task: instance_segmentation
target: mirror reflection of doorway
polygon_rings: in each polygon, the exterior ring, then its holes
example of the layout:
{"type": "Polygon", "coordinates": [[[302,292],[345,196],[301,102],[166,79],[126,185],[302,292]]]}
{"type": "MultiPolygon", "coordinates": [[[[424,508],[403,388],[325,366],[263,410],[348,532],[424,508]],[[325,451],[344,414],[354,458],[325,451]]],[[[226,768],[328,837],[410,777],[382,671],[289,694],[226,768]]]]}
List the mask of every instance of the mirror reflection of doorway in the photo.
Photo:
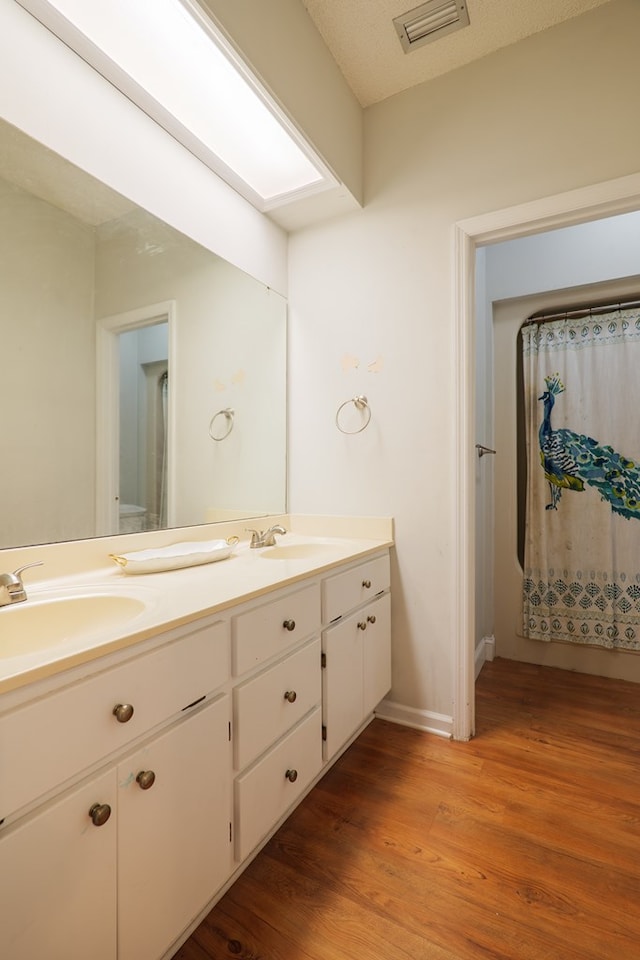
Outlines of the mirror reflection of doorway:
{"type": "Polygon", "coordinates": [[[98,536],[137,532],[175,526],[173,458],[174,454],[175,390],[169,388],[173,377],[175,349],[175,301],[165,301],[99,319],[97,325],[96,391],[97,401],[96,442],[96,530],[98,536]]]}
{"type": "Polygon", "coordinates": [[[169,378],[168,363],[168,322],[159,322],[119,333],[119,500],[118,533],[128,533],[159,529],[167,527],[167,478],[169,378]]]}

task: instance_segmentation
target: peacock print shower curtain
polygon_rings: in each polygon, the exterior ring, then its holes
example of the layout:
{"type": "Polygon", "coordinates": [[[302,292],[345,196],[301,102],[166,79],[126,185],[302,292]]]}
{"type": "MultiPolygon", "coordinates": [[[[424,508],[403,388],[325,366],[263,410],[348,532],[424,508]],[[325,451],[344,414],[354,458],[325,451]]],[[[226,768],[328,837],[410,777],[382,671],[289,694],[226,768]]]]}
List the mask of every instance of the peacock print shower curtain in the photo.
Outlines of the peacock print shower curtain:
{"type": "Polygon", "coordinates": [[[526,324],[522,329],[527,455],[527,489],[523,604],[524,636],[532,639],[553,640],[629,650],[640,650],[640,309],[625,308],[594,316],[526,324]]]}

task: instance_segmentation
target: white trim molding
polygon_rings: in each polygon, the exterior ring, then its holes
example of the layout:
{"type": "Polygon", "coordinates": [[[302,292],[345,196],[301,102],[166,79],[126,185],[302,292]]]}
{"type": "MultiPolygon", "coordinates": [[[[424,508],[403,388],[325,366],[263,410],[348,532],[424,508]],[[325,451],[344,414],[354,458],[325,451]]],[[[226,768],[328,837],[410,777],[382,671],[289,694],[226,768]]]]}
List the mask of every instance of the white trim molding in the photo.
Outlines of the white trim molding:
{"type": "Polygon", "coordinates": [[[452,738],[453,723],[452,717],[430,711],[410,707],[385,699],[377,707],[375,711],[375,717],[402,725],[407,726],[450,739],[452,738]]]}
{"type": "Polygon", "coordinates": [[[456,524],[453,555],[453,576],[458,585],[454,627],[454,646],[453,738],[467,741],[475,731],[475,631],[475,471],[473,425],[475,421],[475,331],[476,323],[474,297],[476,247],[639,210],[640,206],[640,172],[622,177],[474,217],[455,223],[453,230],[453,294],[456,408],[457,437],[454,468],[456,496],[455,508],[456,524]]]}
{"type": "Polygon", "coordinates": [[[167,465],[167,526],[175,526],[176,420],[175,402],[176,340],[176,302],[172,299],[96,320],[96,529],[98,537],[118,533],[119,465],[119,369],[118,334],[165,321],[168,325],[168,360],[174,388],[169,391],[168,412],[167,465]]]}

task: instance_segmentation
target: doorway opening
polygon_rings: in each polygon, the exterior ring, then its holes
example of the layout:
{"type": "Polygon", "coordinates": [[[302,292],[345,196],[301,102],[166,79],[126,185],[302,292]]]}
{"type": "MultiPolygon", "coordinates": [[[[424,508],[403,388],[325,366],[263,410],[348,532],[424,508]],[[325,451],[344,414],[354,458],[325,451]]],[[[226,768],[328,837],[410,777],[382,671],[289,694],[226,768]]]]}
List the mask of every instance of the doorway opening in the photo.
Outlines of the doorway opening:
{"type": "MultiPolygon", "coordinates": [[[[496,654],[507,659],[618,679],[640,680],[640,661],[636,654],[621,649],[613,651],[586,644],[562,643],[546,643],[526,638],[522,628],[524,569],[524,518],[526,475],[525,430],[523,404],[522,357],[518,342],[520,329],[524,318],[543,311],[569,309],[575,304],[616,303],[636,299],[640,286],[638,275],[533,294],[492,303],[494,374],[491,384],[494,401],[494,442],[500,453],[500,468],[494,472],[494,499],[501,509],[496,509],[492,524],[495,584],[499,584],[492,610],[496,654]]],[[[478,527],[482,527],[481,508],[479,504],[478,527]]],[[[610,225],[612,234],[615,228],[615,218],[610,225]]]]}
{"type": "Polygon", "coordinates": [[[104,318],[98,322],[97,393],[97,527],[100,535],[119,533],[134,533],[165,528],[174,524],[174,469],[173,458],[174,392],[171,388],[175,306],[171,301],[104,318]]]}
{"type": "Polygon", "coordinates": [[[454,230],[454,293],[457,443],[455,460],[456,506],[456,523],[452,573],[459,585],[455,616],[455,639],[453,713],[453,739],[468,740],[475,733],[475,693],[476,499],[475,483],[476,473],[476,334],[475,268],[477,251],[485,246],[542,232],[640,210],[640,173],[477,217],[456,224],[454,230]]]}

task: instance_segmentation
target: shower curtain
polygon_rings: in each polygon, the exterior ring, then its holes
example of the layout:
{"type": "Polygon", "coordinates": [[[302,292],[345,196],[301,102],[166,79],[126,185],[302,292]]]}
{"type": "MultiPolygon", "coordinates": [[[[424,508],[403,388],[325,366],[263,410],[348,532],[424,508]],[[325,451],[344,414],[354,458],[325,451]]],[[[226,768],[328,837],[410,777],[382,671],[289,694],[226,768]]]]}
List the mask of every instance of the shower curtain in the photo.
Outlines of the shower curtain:
{"type": "Polygon", "coordinates": [[[527,488],[523,603],[524,637],[548,641],[552,640],[640,651],[640,308],[625,308],[594,316],[526,324],[522,329],[523,369],[527,457],[527,488]]]}

